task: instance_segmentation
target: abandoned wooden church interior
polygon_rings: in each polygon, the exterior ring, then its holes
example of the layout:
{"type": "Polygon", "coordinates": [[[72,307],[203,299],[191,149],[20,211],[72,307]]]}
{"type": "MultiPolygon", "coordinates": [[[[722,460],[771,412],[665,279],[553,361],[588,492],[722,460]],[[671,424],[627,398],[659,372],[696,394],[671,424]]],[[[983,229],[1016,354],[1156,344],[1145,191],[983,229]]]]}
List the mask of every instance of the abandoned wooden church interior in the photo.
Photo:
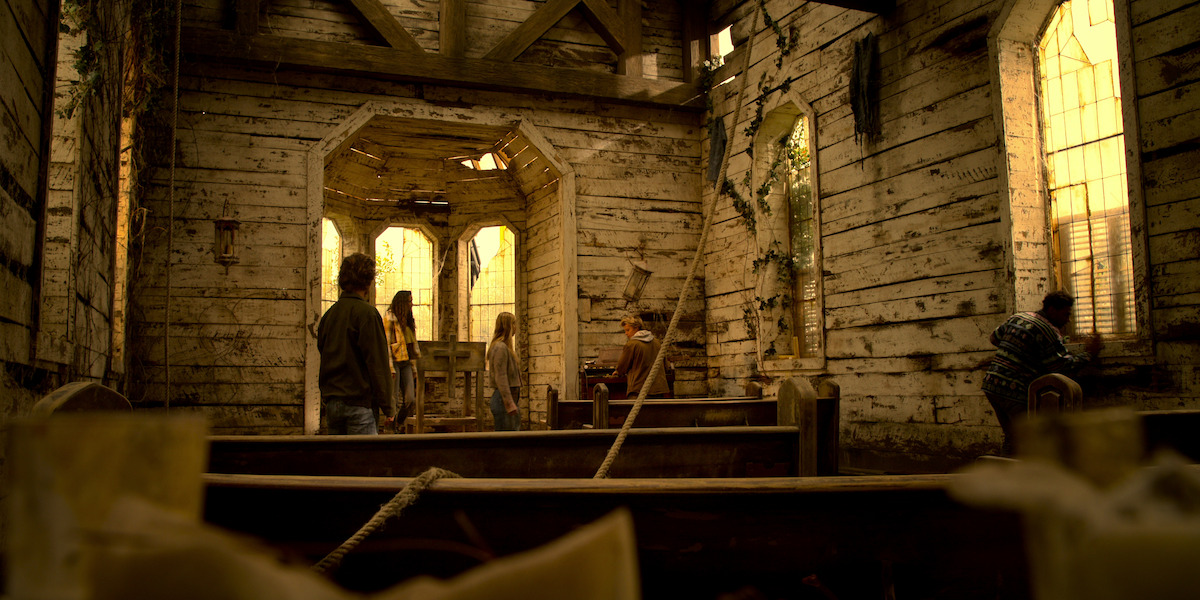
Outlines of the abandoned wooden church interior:
{"type": "MultiPolygon", "coordinates": [[[[1087,595],[1115,569],[1071,570],[1047,531],[1067,516],[1022,520],[1022,507],[983,500],[987,468],[998,482],[1043,459],[1106,490],[1146,473],[1161,447],[1172,447],[1180,480],[1196,486],[1200,392],[1200,1],[1168,0],[0,0],[0,288],[0,383],[8,509],[0,523],[12,597],[34,597],[59,575],[30,556],[57,556],[21,512],[38,503],[32,455],[57,443],[122,463],[160,454],[196,472],[187,510],[196,520],[252,535],[312,563],[336,548],[400,490],[420,483],[425,493],[327,576],[347,590],[378,592],[420,574],[451,577],[549,543],[621,508],[635,564],[613,564],[607,597],[814,598],[1120,598],[1126,582],[1105,583],[1112,596],[1087,595]],[[370,407],[379,436],[331,435],[321,318],[340,301],[343,258],[362,253],[374,261],[366,298],[385,324],[398,291],[411,295],[411,392],[389,382],[396,420],[370,407]],[[1011,316],[1035,312],[1086,366],[1035,380],[1012,435],[983,385],[1011,316]],[[518,432],[504,430],[490,348],[505,312],[515,317],[509,348],[519,368],[518,432]],[[114,407],[163,430],[198,421],[202,433],[154,436],[97,434],[114,407]],[[640,392],[621,366],[643,327],[661,349],[640,392]],[[1043,299],[1060,290],[1073,297],[1069,323],[1047,321],[1043,299]],[[63,441],[50,435],[47,422],[78,428],[63,441]],[[204,452],[171,451],[194,437],[204,452]],[[660,375],[668,392],[649,391],[660,375]]],[[[1183,546],[1200,553],[1200,508],[1185,515],[1183,546]]],[[[1157,579],[1161,599],[1178,591],[1171,573],[1157,579]]]]}

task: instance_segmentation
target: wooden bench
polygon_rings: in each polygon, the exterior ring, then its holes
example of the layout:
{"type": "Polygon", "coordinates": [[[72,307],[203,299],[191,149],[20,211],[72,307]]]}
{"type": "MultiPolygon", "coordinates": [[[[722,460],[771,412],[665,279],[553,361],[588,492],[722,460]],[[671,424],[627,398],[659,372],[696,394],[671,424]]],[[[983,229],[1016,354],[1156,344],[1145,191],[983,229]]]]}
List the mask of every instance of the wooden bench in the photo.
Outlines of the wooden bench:
{"type": "MultiPolygon", "coordinates": [[[[468,477],[585,478],[593,477],[619,432],[615,430],[576,430],[359,436],[210,436],[210,473],[371,476],[415,476],[434,465],[468,477]]],[[[610,477],[734,477],[795,476],[800,474],[801,440],[799,427],[733,427],[638,429],[631,431],[610,471],[610,477]]]]}
{"type": "MultiPolygon", "coordinates": [[[[1148,454],[1158,449],[1167,448],[1175,450],[1191,461],[1200,463],[1200,413],[1199,409],[1172,409],[1168,410],[1148,410],[1134,411],[1141,421],[1145,447],[1148,454]]],[[[1064,412],[1082,410],[1084,404],[1082,390],[1079,384],[1069,377],[1059,374],[1048,374],[1035,379],[1030,385],[1028,399],[1029,414],[1064,412]]]]}
{"type": "MultiPolygon", "coordinates": [[[[956,475],[721,479],[444,479],[436,482],[411,506],[347,555],[332,578],[349,589],[375,591],[416,575],[450,577],[487,560],[540,546],[621,506],[629,509],[635,524],[643,597],[648,598],[713,597],[753,588],[763,597],[800,597],[806,584],[821,583],[840,598],[877,597],[894,584],[912,597],[977,597],[980,592],[1006,597],[1029,597],[1021,522],[1017,514],[967,507],[947,496],[946,486],[956,475]]],[[[206,519],[213,524],[257,537],[286,554],[313,563],[344,541],[411,480],[406,478],[319,477],[207,474],[206,519]]],[[[829,597],[809,588],[811,597],[829,597]]]]}
{"type": "MultiPolygon", "coordinates": [[[[792,378],[781,384],[778,400],[761,398],[761,394],[730,398],[695,398],[645,399],[633,427],[696,427],[792,425],[800,428],[806,457],[800,470],[801,475],[837,474],[840,427],[840,389],[836,383],[826,380],[815,391],[804,378],[792,378]]],[[[548,388],[548,423],[551,428],[621,428],[636,400],[609,400],[605,385],[597,385],[591,400],[561,400],[553,387],[548,388]]]]}

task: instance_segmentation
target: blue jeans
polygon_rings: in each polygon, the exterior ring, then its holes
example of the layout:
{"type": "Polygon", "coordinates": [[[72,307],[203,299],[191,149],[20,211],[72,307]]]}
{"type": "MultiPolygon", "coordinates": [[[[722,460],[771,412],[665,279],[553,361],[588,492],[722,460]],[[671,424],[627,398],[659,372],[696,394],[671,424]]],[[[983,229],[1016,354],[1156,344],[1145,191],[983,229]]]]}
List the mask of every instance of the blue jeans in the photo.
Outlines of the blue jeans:
{"type": "MultiPolygon", "coordinates": [[[[490,401],[490,406],[494,419],[496,431],[516,431],[520,429],[520,418],[519,413],[515,415],[508,415],[501,392],[498,388],[493,394],[490,401]]],[[[519,398],[520,387],[511,388],[514,401],[519,398]]]]}
{"type": "Polygon", "coordinates": [[[374,408],[362,407],[349,405],[340,400],[330,400],[325,403],[328,434],[371,435],[378,434],[376,417],[374,408]]]}
{"type": "Polygon", "coordinates": [[[406,417],[412,414],[415,404],[415,377],[412,361],[394,362],[396,375],[394,379],[394,397],[397,403],[396,420],[398,425],[402,425],[406,417]]]}

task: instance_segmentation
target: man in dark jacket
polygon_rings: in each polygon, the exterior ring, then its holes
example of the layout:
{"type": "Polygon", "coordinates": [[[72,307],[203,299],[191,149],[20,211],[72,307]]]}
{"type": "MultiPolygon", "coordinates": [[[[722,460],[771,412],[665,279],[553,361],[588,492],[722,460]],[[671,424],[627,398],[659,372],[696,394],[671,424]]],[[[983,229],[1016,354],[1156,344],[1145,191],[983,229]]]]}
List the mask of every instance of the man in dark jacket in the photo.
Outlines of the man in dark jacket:
{"type": "Polygon", "coordinates": [[[375,260],[361,252],[345,257],[341,265],[338,278],[342,292],[338,301],[322,316],[318,328],[318,349],[320,353],[319,387],[326,416],[328,432],[332,434],[377,434],[376,410],[382,410],[387,418],[385,425],[390,423],[394,417],[391,394],[390,359],[386,335],[381,316],[366,298],[375,277],[375,260]]]}

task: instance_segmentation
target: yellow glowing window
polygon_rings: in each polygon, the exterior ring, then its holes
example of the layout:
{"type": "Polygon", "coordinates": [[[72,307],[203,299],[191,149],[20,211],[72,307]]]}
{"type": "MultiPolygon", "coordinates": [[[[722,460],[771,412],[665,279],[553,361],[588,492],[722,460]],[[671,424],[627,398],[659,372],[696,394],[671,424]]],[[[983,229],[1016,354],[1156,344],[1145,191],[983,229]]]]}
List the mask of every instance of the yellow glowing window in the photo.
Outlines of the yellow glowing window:
{"type": "Polygon", "coordinates": [[[1057,7],[1039,44],[1040,96],[1047,179],[1050,200],[1055,264],[1062,287],[1076,298],[1072,327],[1074,333],[1122,334],[1135,332],[1133,273],[1120,84],[1113,4],[1110,0],[1070,0],[1057,7]]]}
{"type": "Polygon", "coordinates": [[[433,279],[432,262],[433,252],[432,241],[417,229],[401,227],[389,227],[375,241],[375,256],[377,267],[375,304],[383,316],[397,291],[406,290],[412,293],[414,318],[416,322],[418,339],[435,339],[433,328],[433,279]]]}
{"type": "Polygon", "coordinates": [[[322,282],[321,289],[321,313],[323,314],[336,302],[340,295],[340,289],[338,283],[338,274],[342,257],[342,242],[340,233],[335,223],[330,218],[322,218],[322,248],[321,271],[322,282]]]}
{"type": "Polygon", "coordinates": [[[468,246],[470,278],[469,309],[469,321],[470,341],[483,342],[490,341],[496,317],[500,312],[515,312],[515,236],[511,230],[501,225],[481,229],[472,239],[468,246]]]}

